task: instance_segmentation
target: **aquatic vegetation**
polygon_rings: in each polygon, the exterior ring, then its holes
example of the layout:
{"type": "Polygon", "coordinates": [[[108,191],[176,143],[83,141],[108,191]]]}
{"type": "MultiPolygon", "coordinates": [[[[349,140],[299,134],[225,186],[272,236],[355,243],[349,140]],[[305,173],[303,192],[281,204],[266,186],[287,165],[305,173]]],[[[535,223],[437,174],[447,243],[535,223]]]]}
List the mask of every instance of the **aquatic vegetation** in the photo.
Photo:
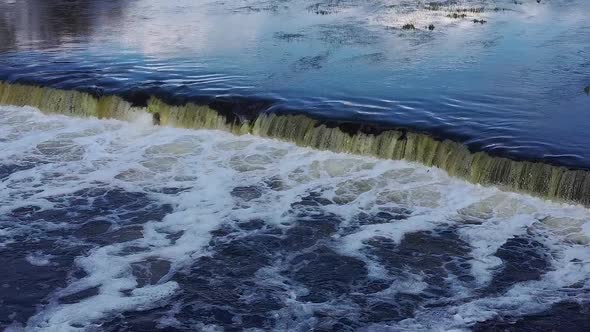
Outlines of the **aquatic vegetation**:
{"type": "Polygon", "coordinates": [[[289,42],[303,39],[306,35],[301,33],[292,33],[278,32],[274,34],[274,37],[277,39],[289,42]]]}
{"type": "Polygon", "coordinates": [[[485,9],[484,7],[477,7],[473,8],[459,8],[453,9],[458,13],[482,13],[486,10],[485,9]]]}
{"type": "Polygon", "coordinates": [[[263,4],[265,3],[258,5],[251,5],[234,8],[232,11],[237,13],[242,12],[252,13],[269,12],[277,12],[281,9],[285,9],[285,7],[277,5],[278,4],[263,4]]]}
{"type": "Polygon", "coordinates": [[[373,63],[373,64],[377,63],[381,63],[387,59],[386,55],[380,52],[375,52],[377,53],[372,53],[355,56],[352,57],[345,60],[345,61],[352,62],[356,62],[373,63]]]}
{"type": "Polygon", "coordinates": [[[463,13],[453,13],[446,16],[449,18],[458,19],[467,17],[467,14],[463,13]]]}
{"type": "Polygon", "coordinates": [[[291,65],[294,71],[299,71],[316,70],[321,69],[328,58],[327,53],[322,55],[312,56],[306,56],[299,59],[291,65]]]}
{"type": "Polygon", "coordinates": [[[338,13],[342,7],[342,6],[343,5],[338,2],[332,3],[334,2],[325,2],[323,3],[319,2],[321,3],[316,3],[311,5],[307,7],[307,11],[311,12],[317,15],[328,15],[338,13]]]}
{"type": "Polygon", "coordinates": [[[238,135],[250,134],[293,142],[298,145],[324,150],[372,156],[387,159],[402,159],[440,168],[452,175],[475,183],[497,185],[508,189],[530,193],[546,198],[569,201],[590,205],[590,172],[582,169],[569,169],[540,162],[511,160],[507,158],[492,156],[483,152],[475,152],[456,142],[402,129],[383,129],[366,124],[329,122],[298,114],[272,114],[264,113],[254,114],[252,118],[245,118],[235,114],[215,109],[211,106],[190,103],[176,106],[170,105],[156,98],[151,98],[146,108],[133,107],[130,103],[117,96],[104,96],[97,98],[87,93],[5,83],[0,85],[0,104],[34,106],[47,113],[57,113],[75,116],[88,116],[129,120],[147,112],[154,115],[154,122],[166,126],[196,129],[200,128],[224,130],[238,135]]]}
{"type": "Polygon", "coordinates": [[[428,10],[437,11],[443,9],[444,7],[443,3],[435,2],[431,2],[424,7],[424,8],[428,10]]]}
{"type": "Polygon", "coordinates": [[[471,13],[475,14],[482,13],[486,11],[486,7],[461,7],[457,6],[456,2],[452,1],[447,1],[443,2],[432,2],[423,7],[427,10],[434,11],[442,11],[453,12],[456,14],[467,13],[471,13]]]}
{"type": "MultiPolygon", "coordinates": [[[[383,6],[379,14],[371,20],[375,23],[384,26],[389,30],[413,30],[409,24],[411,23],[415,29],[422,29],[428,31],[438,30],[445,31],[456,28],[458,24],[454,21],[471,22],[477,19],[477,23],[483,24],[505,10],[511,10],[510,7],[496,6],[498,3],[493,3],[478,1],[431,1],[433,2],[421,3],[403,2],[400,4],[383,6]]],[[[428,39],[424,36],[414,36],[407,34],[399,34],[405,38],[421,38],[411,42],[421,43],[428,39]]]]}
{"type": "Polygon", "coordinates": [[[352,22],[348,23],[324,24],[317,26],[320,40],[328,44],[340,46],[365,45],[372,45],[378,43],[381,37],[373,31],[364,25],[360,24],[357,22],[352,22]]]}
{"type": "Polygon", "coordinates": [[[482,14],[489,12],[497,12],[510,10],[509,8],[501,7],[486,7],[482,6],[476,7],[466,7],[458,6],[457,2],[453,1],[447,1],[443,2],[432,2],[426,5],[424,8],[429,11],[447,13],[444,17],[457,20],[467,18],[472,19],[473,22],[483,24],[488,22],[485,19],[481,18],[482,14]]]}

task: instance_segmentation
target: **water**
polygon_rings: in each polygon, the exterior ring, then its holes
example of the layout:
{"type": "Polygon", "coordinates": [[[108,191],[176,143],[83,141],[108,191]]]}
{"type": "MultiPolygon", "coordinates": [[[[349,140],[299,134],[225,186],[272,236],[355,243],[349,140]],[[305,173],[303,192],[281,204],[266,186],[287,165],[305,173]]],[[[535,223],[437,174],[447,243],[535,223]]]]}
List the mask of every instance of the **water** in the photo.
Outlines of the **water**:
{"type": "MultiPolygon", "coordinates": [[[[482,180],[508,174],[515,190],[547,183],[532,181],[558,170],[493,159],[501,166],[478,165],[468,157],[473,185],[436,168],[408,161],[427,159],[431,146],[408,142],[426,137],[398,131],[422,158],[405,156],[406,161],[371,158],[368,136],[348,136],[325,127],[310,126],[332,140],[303,144],[286,126],[301,134],[311,120],[306,117],[262,130],[273,121],[256,121],[241,137],[224,131],[183,129],[152,125],[153,115],[112,98],[96,102],[80,94],[69,99],[67,92],[25,89],[7,99],[36,105],[45,112],[129,120],[82,118],[42,113],[35,108],[0,105],[0,331],[254,331],[269,330],[292,331],[590,331],[590,209],[505,191],[482,180]],[[289,140],[313,147],[367,154],[363,156],[312,149],[247,133],[289,140]]],[[[305,114],[326,121],[344,121],[410,129],[464,143],[474,151],[586,169],[590,166],[590,154],[587,150],[590,100],[583,90],[590,82],[590,47],[589,2],[583,0],[527,1],[460,1],[438,5],[407,1],[196,1],[0,0],[0,80],[91,92],[95,95],[117,94],[142,107],[153,94],[170,103],[232,104],[233,111],[305,114]],[[402,29],[411,22],[417,30],[402,29]]],[[[565,172],[558,189],[585,203],[584,173],[565,172]]],[[[174,118],[169,106],[159,105],[162,125],[190,126],[174,118]]],[[[448,149],[455,159],[469,155],[457,144],[448,149]]],[[[208,113],[216,122],[208,128],[228,129],[232,125],[208,113]]]]}
{"type": "Polygon", "coordinates": [[[547,326],[559,330],[568,324],[587,327],[590,289],[590,214],[586,208],[561,205],[488,187],[473,185],[451,178],[442,171],[402,161],[389,161],[312,150],[249,135],[235,136],[224,132],[153,127],[150,118],[139,117],[131,123],[44,115],[32,108],[1,107],[1,136],[0,245],[2,301],[0,323],[10,331],[21,329],[47,331],[82,330],[131,331],[161,329],[217,330],[266,329],[295,330],[408,330],[489,329],[499,326],[547,326]]]}
{"type": "Polygon", "coordinates": [[[581,168],[590,167],[587,129],[590,124],[590,100],[583,90],[590,82],[590,26],[586,18],[590,4],[583,0],[534,1],[468,0],[434,6],[416,1],[386,0],[364,1],[265,1],[245,0],[224,2],[210,1],[53,1],[0,2],[0,38],[3,51],[0,57],[0,79],[33,83],[103,93],[118,93],[140,102],[145,95],[154,94],[181,102],[189,100],[208,101],[222,96],[243,97],[252,102],[266,100],[263,109],[277,112],[292,110],[331,119],[342,119],[414,128],[463,142],[471,148],[518,159],[541,159],[551,163],[581,168]],[[418,30],[402,30],[407,23],[413,24],[418,30]],[[453,19],[453,14],[467,16],[453,19]]]}

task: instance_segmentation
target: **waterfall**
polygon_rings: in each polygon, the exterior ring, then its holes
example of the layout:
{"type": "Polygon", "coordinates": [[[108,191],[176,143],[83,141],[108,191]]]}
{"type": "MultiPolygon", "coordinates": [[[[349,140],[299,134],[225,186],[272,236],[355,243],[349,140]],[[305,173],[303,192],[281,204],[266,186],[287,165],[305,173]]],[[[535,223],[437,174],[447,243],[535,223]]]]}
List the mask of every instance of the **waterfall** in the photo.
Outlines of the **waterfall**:
{"type": "Polygon", "coordinates": [[[151,113],[160,125],[184,128],[224,130],[238,135],[249,134],[292,142],[298,145],[323,150],[371,156],[386,159],[402,159],[440,168],[452,175],[481,185],[496,185],[504,189],[524,192],[549,199],[577,203],[590,207],[590,171],[563,167],[540,162],[520,161],[490,155],[484,152],[471,152],[466,146],[454,141],[437,139],[426,134],[402,130],[370,130],[352,129],[341,124],[334,124],[299,114],[277,114],[260,112],[253,118],[243,118],[238,115],[230,116],[209,106],[190,103],[178,106],[170,105],[154,97],[150,98],[146,107],[135,107],[119,96],[94,96],[88,93],[0,82],[0,104],[35,107],[46,113],[56,113],[72,116],[106,118],[129,120],[138,113],[145,112],[151,113]]]}

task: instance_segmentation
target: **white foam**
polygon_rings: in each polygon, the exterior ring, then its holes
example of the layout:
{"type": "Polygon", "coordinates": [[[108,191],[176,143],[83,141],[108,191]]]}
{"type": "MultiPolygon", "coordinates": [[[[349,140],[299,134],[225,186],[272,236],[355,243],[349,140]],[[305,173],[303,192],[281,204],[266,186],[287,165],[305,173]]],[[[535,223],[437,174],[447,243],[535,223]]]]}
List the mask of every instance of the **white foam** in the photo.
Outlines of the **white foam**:
{"type": "MultiPolygon", "coordinates": [[[[508,313],[530,313],[548,308],[551,304],[565,298],[559,289],[580,282],[588,284],[590,253],[583,237],[590,237],[590,212],[582,207],[553,203],[519,194],[504,193],[493,187],[482,187],[451,178],[442,171],[403,161],[390,161],[300,148],[290,144],[246,135],[239,137],[222,132],[203,130],[198,131],[151,127],[142,116],[136,123],[46,116],[31,108],[0,107],[0,138],[3,144],[0,154],[3,163],[42,159],[46,161],[33,169],[14,172],[0,183],[0,213],[7,216],[14,209],[34,205],[42,211],[56,208],[48,198],[58,195],[70,195],[82,189],[103,186],[121,188],[126,191],[143,193],[159,204],[170,204],[174,210],[161,220],[147,221],[142,227],[142,237],[132,241],[101,246],[76,259],[76,265],[88,273],[84,278],[72,280],[64,289],[55,292],[48,305],[42,306],[28,324],[28,329],[52,331],[90,328],[114,314],[132,310],[146,310],[161,305],[183,289],[169,278],[174,272],[189,266],[199,257],[207,254],[211,231],[226,223],[259,219],[279,227],[289,227],[293,217],[291,205],[313,191],[336,203],[321,208],[343,220],[343,227],[353,225],[361,212],[371,214],[390,208],[405,208],[412,212],[407,219],[381,224],[365,225],[334,235],[333,248],[343,254],[357,257],[368,263],[370,276],[388,278],[386,270],[365,254],[366,241],[377,236],[387,238],[399,244],[408,233],[452,227],[472,248],[472,272],[478,284],[486,285],[502,262],[495,255],[498,248],[514,235],[533,236],[551,251],[551,270],[543,275],[541,280],[520,283],[498,296],[472,300],[469,288],[458,290],[454,296],[463,304],[436,309],[419,309],[415,319],[399,322],[399,329],[462,329],[477,321],[508,313]],[[157,283],[139,288],[130,266],[154,258],[169,261],[172,270],[157,283]],[[40,154],[35,147],[46,142],[59,142],[67,139],[69,146],[62,152],[77,158],[57,158],[40,154]],[[261,196],[248,201],[230,194],[237,185],[258,187],[261,196]],[[73,303],[60,303],[59,298],[97,286],[98,294],[73,303]],[[162,188],[185,188],[179,194],[162,194],[162,188]],[[272,190],[263,184],[273,179],[281,184],[272,190]],[[126,251],[131,246],[145,249],[137,251],[126,251]],[[174,242],[170,234],[181,234],[174,242]]],[[[15,236],[31,234],[42,237],[45,231],[78,227],[65,220],[49,222],[39,220],[28,224],[0,221],[0,245],[8,245],[15,236]]],[[[294,293],[284,299],[286,307],[281,314],[287,320],[299,316],[297,323],[279,322],[279,326],[291,327],[313,319],[314,305],[298,302],[294,293]]],[[[400,291],[420,293],[427,285],[417,277],[406,280],[395,280],[383,294],[393,294],[400,291]]],[[[26,257],[30,264],[42,265],[51,264],[52,258],[39,253],[33,253],[26,257]]],[[[166,324],[174,324],[174,317],[167,317],[166,324]]],[[[345,304],[335,310],[348,310],[345,304]]],[[[216,326],[199,326],[212,329],[216,326]]]]}
{"type": "Polygon", "coordinates": [[[519,215],[506,220],[495,220],[479,225],[475,225],[472,227],[462,229],[461,234],[473,248],[472,253],[473,257],[472,264],[472,272],[481,286],[491,280],[493,271],[502,264],[502,260],[494,255],[499,248],[509,239],[517,235],[524,234],[529,226],[538,220],[529,215],[519,215]]]}
{"type": "Polygon", "coordinates": [[[24,258],[31,264],[37,266],[45,266],[50,265],[51,261],[50,261],[53,256],[51,255],[44,254],[41,252],[36,252],[28,255],[24,258]]]}

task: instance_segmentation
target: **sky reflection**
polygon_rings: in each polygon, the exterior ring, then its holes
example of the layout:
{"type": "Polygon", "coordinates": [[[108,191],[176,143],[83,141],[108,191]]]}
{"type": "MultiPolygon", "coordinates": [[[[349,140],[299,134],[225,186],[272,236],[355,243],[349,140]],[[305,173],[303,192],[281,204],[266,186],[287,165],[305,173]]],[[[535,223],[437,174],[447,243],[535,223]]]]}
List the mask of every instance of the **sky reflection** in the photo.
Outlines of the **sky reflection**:
{"type": "Polygon", "coordinates": [[[561,163],[590,166],[590,152],[585,148],[590,117],[588,99],[582,89],[590,83],[590,25],[584,14],[590,12],[590,1],[566,0],[548,2],[495,0],[466,0],[454,5],[426,5],[417,1],[400,0],[319,2],[310,0],[168,1],[157,0],[113,1],[82,0],[49,2],[38,0],[20,2],[0,2],[1,79],[30,81],[70,88],[95,89],[111,93],[135,89],[184,97],[232,95],[271,98],[288,108],[332,118],[392,124],[439,132],[466,142],[472,147],[502,154],[538,158],[567,155],[561,163]]]}

